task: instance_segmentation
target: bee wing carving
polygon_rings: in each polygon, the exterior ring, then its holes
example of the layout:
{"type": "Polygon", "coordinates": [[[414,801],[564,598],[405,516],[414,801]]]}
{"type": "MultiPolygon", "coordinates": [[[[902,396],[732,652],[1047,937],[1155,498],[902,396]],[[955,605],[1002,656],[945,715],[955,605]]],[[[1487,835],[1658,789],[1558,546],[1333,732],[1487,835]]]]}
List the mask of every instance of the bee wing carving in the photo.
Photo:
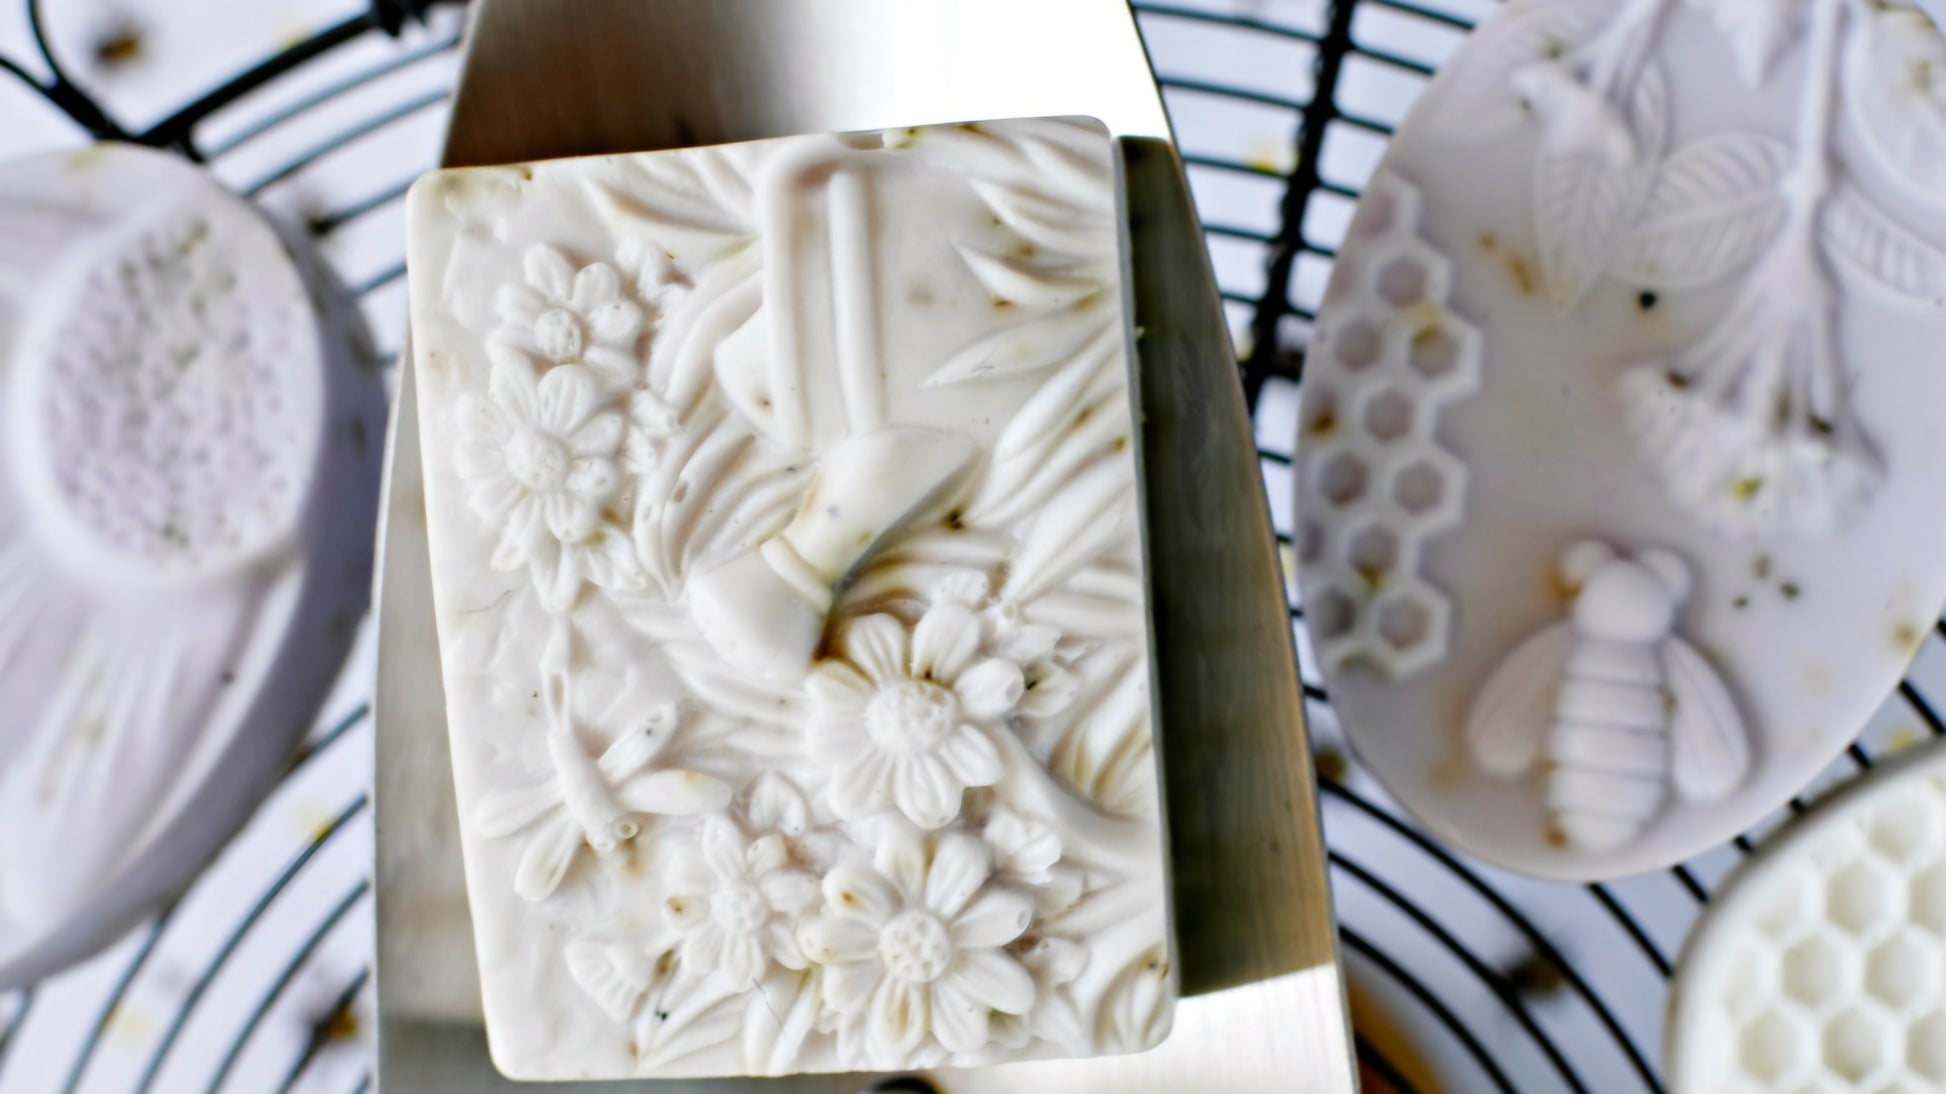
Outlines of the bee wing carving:
{"type": "Polygon", "coordinates": [[[675,717],[657,710],[642,721],[641,726],[616,739],[604,752],[596,764],[602,775],[611,785],[626,780],[641,771],[666,748],[674,733],[675,717]]]}
{"type": "Polygon", "coordinates": [[[552,780],[493,793],[484,798],[473,813],[473,823],[481,834],[489,838],[502,838],[524,829],[550,812],[561,807],[564,802],[557,786],[552,780]]]}
{"type": "Polygon", "coordinates": [[[1556,695],[1576,639],[1571,623],[1563,622],[1548,626],[1519,645],[1495,670],[1474,700],[1466,725],[1466,739],[1476,762],[1487,772],[1504,777],[1520,776],[1533,766],[1555,717],[1556,695]]]}
{"type": "Polygon", "coordinates": [[[1673,784],[1684,798],[1703,800],[1721,797],[1743,781],[1751,763],[1748,736],[1732,696],[1718,675],[1695,648],[1673,635],[1662,644],[1660,654],[1671,699],[1670,727],[1673,784]]]}
{"type": "Polygon", "coordinates": [[[668,769],[638,774],[616,789],[617,802],[629,812],[682,816],[708,812],[726,807],[732,796],[731,786],[716,777],[688,770],[668,769]]]}

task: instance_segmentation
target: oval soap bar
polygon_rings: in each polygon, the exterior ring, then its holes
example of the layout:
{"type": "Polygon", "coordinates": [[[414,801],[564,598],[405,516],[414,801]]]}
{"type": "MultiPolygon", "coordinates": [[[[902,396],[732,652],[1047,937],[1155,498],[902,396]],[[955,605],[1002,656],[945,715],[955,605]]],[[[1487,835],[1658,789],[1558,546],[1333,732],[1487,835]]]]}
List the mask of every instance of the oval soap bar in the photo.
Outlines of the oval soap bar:
{"type": "Polygon", "coordinates": [[[378,372],[352,359],[349,311],[262,215],[183,158],[133,146],[105,145],[0,164],[0,400],[0,753],[0,986],[34,981],[111,939],[167,894],[182,887],[247,816],[311,721],[354,636],[367,591],[383,398],[378,372]]]}
{"type": "Polygon", "coordinates": [[[1931,152],[1946,133],[1946,103],[1911,90],[1946,59],[1946,39],[1917,11],[1802,0],[1752,18],[1737,4],[1514,0],[1489,19],[1450,61],[1400,130],[1347,233],[1308,358],[1298,451],[1300,572],[1308,629],[1332,696],[1359,751],[1396,796],[1438,835],[1489,861],[1538,876],[1593,880],[1663,867],[1727,839],[1784,802],[1852,738],[1933,627],[1946,586],[1946,449],[1937,439],[1946,423],[1946,244],[1931,152]]]}

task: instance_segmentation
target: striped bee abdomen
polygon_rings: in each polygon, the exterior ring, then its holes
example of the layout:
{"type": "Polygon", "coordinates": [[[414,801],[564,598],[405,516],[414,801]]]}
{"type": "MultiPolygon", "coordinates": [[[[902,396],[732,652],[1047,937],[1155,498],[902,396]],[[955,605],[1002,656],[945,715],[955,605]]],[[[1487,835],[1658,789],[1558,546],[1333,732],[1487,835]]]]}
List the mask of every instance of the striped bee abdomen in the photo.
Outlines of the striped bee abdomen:
{"type": "Polygon", "coordinates": [[[1637,833],[1662,805],[1670,765],[1668,731],[1669,704],[1654,646],[1584,638],[1570,656],[1555,700],[1555,721],[1547,737],[1546,752],[1552,767],[1547,799],[1555,834],[1562,840],[1593,849],[1616,846],[1637,833]]]}

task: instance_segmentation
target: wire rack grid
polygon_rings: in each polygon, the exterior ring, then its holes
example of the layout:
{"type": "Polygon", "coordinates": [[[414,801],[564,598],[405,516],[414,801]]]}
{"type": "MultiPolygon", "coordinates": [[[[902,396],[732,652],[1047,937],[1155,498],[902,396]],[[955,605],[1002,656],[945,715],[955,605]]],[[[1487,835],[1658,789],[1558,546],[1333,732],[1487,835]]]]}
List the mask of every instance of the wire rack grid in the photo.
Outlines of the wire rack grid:
{"type": "MultiPolygon", "coordinates": [[[[1348,754],[1307,644],[1293,582],[1289,600],[1323,784],[1325,826],[1361,1057],[1370,1088],[1398,1091],[1662,1092],[1659,1031],[1674,954],[1725,874],[1813,796],[1873,765],[1874,758],[1946,731],[1931,695],[1946,698],[1946,629],[1930,634],[1912,671],[1853,746],[1799,799],[1737,840],[1666,872],[1586,887],[1536,882],[1480,864],[1430,841],[1348,754]]],[[[171,905],[78,969],[0,1000],[0,1091],[365,1091],[371,1084],[370,671],[374,656],[369,622],[342,682],[275,793],[206,873],[171,905]]],[[[1356,199],[1404,111],[1494,0],[1135,0],[1200,207],[1251,406],[1275,523],[1290,571],[1291,449],[1309,327],[1356,199]]],[[[188,155],[271,213],[304,225],[356,301],[386,362],[403,332],[403,192],[435,160],[462,15],[430,0],[381,0],[331,18],[139,127],[120,121],[112,97],[62,66],[37,2],[27,0],[27,52],[0,62],[0,155],[18,119],[56,117],[79,138],[132,140],[188,155]]]]}

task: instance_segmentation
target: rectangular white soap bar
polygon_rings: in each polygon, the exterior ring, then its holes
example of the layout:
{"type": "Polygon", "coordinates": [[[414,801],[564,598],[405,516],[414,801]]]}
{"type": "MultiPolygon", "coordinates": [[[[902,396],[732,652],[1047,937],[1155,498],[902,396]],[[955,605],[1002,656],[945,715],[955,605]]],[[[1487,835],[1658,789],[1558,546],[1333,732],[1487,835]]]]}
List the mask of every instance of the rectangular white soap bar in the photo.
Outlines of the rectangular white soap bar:
{"type": "Polygon", "coordinates": [[[600,1079],[904,1068],[1138,1051],[1166,1035],[1175,1001],[1151,699],[1149,640],[1113,145],[1093,123],[1028,120],[439,172],[410,195],[410,279],[435,592],[467,877],[490,1042],[499,1069],[517,1079],[600,1079]]]}

